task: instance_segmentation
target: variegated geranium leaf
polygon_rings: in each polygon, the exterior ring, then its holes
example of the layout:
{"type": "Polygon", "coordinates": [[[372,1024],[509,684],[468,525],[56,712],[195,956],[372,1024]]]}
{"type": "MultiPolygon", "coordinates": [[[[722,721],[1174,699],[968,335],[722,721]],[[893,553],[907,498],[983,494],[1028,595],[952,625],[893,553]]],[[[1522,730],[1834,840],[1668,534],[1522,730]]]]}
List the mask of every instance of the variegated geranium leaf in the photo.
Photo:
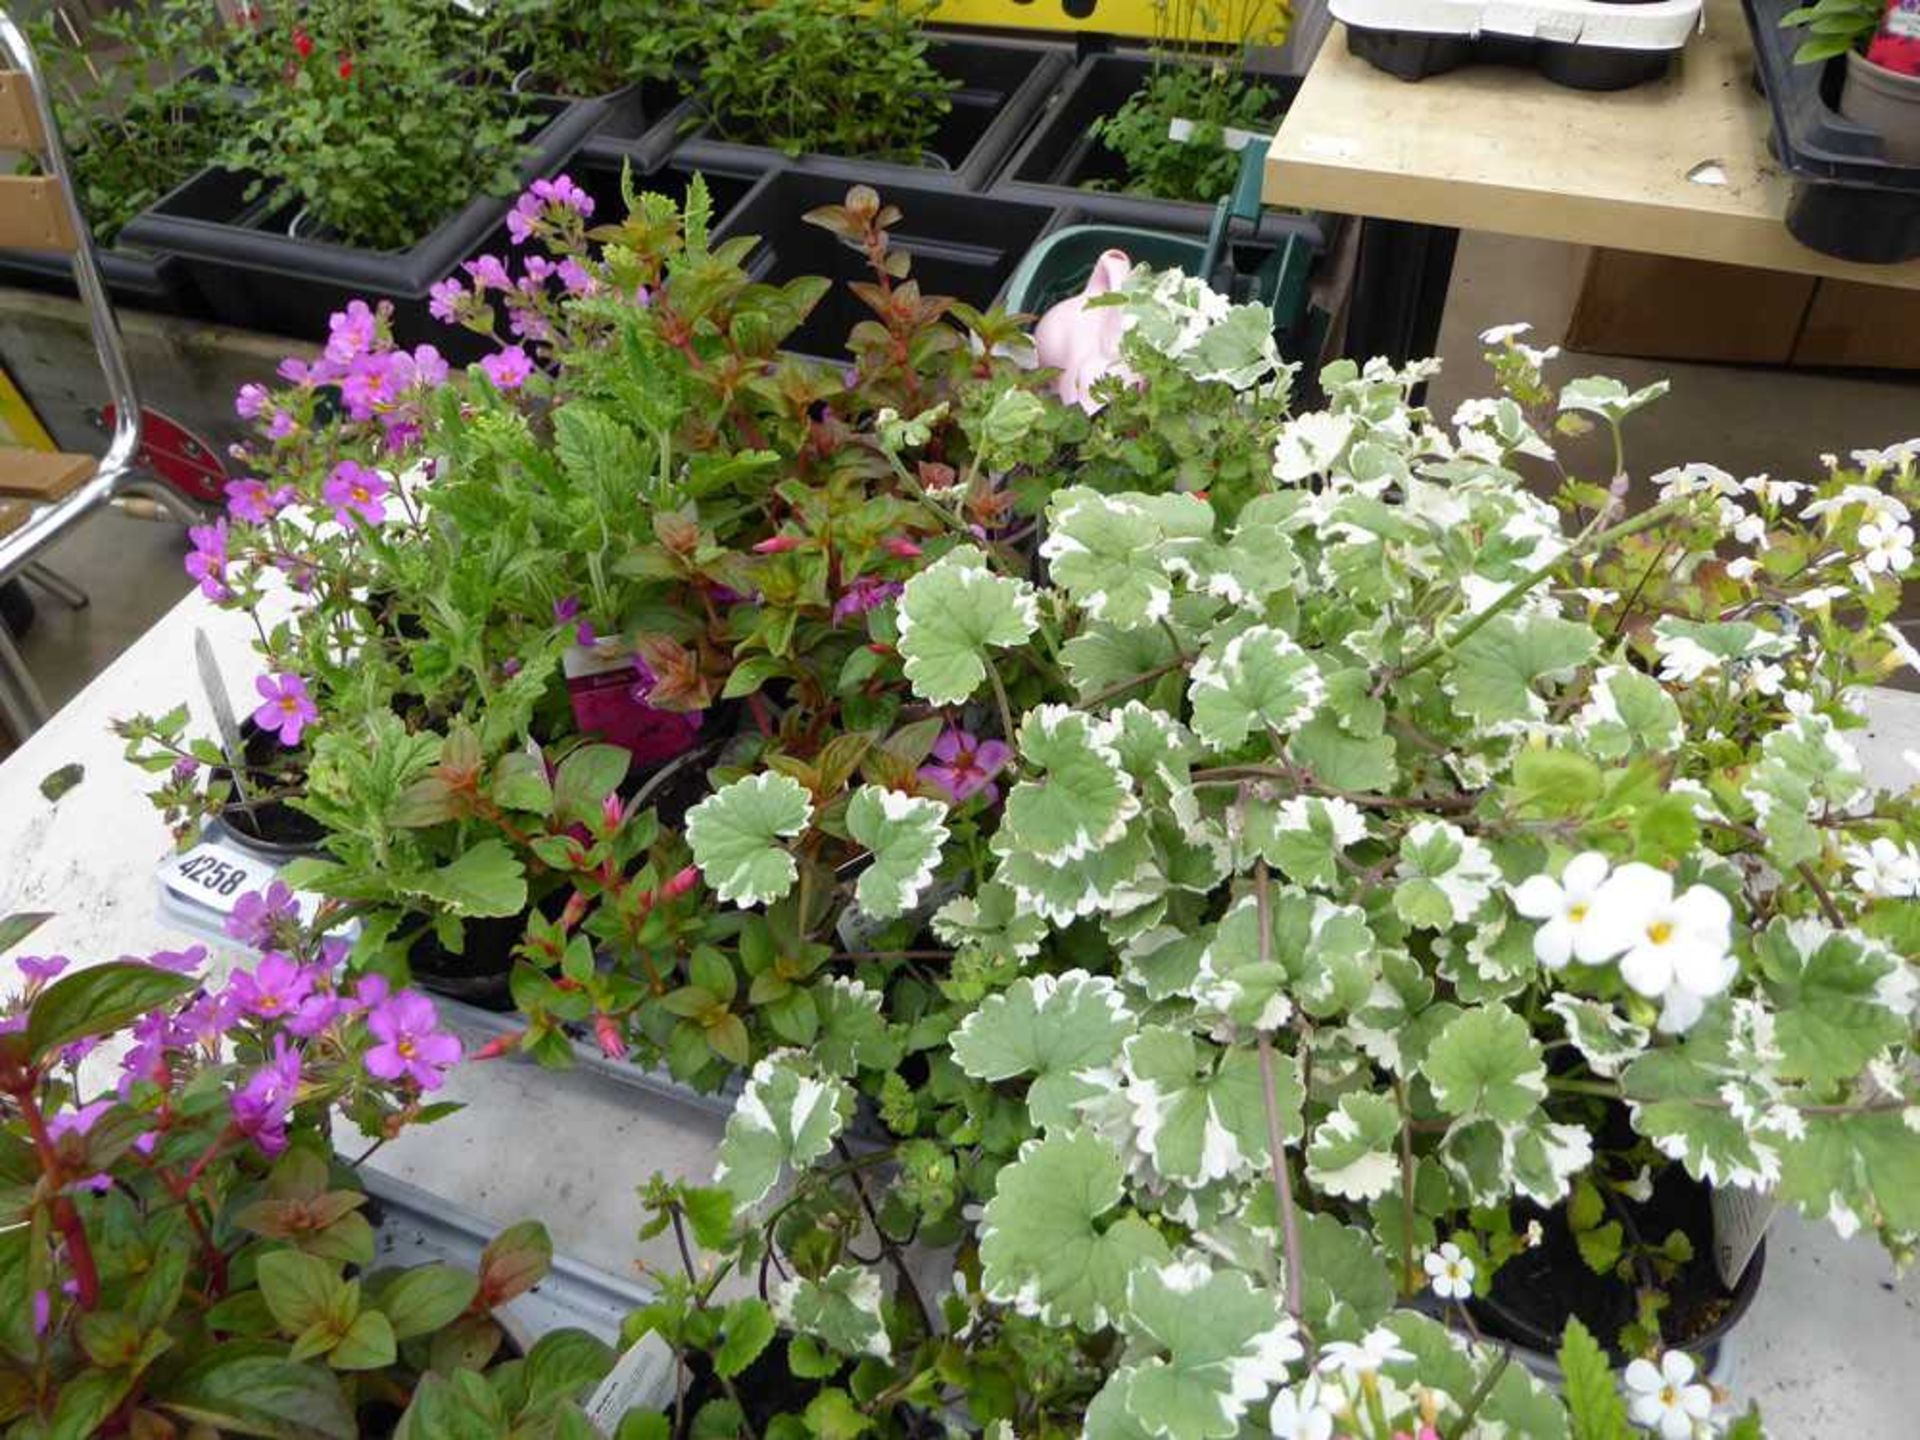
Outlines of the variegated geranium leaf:
{"type": "Polygon", "coordinates": [[[950,1036],[953,1061],[970,1077],[997,1082],[1030,1075],[1027,1104],[1034,1123],[1044,1130],[1071,1122],[1076,1101],[1103,1088],[1097,1081],[1083,1078],[1084,1072],[1113,1066],[1136,1021],[1118,986],[1111,979],[1077,971],[1019,979],[1004,992],[986,998],[950,1036]]]}
{"type": "Polygon", "coordinates": [[[1036,956],[1048,932],[1047,920],[1022,908],[1012,889],[996,880],[984,883],[971,895],[959,896],[943,905],[932,917],[931,926],[938,939],[960,951],[998,962],[1011,963],[1036,956]]]}
{"type": "Polygon", "coordinates": [[[1588,699],[1571,720],[1587,751],[1600,760],[1615,760],[1637,752],[1666,753],[1679,745],[1684,731],[1678,706],[1657,679],[1625,666],[1605,666],[1595,672],[1588,699]]]}
{"type": "Polygon", "coordinates": [[[1297,885],[1328,890],[1336,888],[1341,875],[1339,860],[1346,850],[1367,838],[1367,826],[1361,811],[1348,800],[1297,795],[1280,801],[1251,799],[1242,806],[1241,838],[1246,853],[1259,855],[1297,885]]]}
{"type": "Polygon", "coordinates": [[[1207,744],[1220,751],[1234,751],[1253,734],[1271,732],[1284,736],[1308,723],[1325,697],[1326,686],[1314,661],[1286,633],[1269,626],[1257,625],[1211,642],[1194,665],[1188,685],[1193,729],[1207,744]]]}
{"type": "Polygon", "coordinates": [[[796,861],[781,842],[804,832],[813,815],[809,792],[793,777],[774,771],[739,779],[714,793],[687,812],[686,835],[696,865],[722,901],[745,905],[768,904],[786,895],[797,877],[796,861]]]}
{"type": "Polygon", "coordinates": [[[1617,1076],[1622,1068],[1645,1052],[1652,1035],[1647,1028],[1628,1021],[1610,1004],[1562,993],[1551,997],[1545,1008],[1560,1018],[1566,1029],[1567,1037],[1594,1073],[1609,1078],[1617,1076]]]}
{"type": "Polygon", "coordinates": [[[1082,859],[1053,863],[1042,861],[1028,849],[1011,844],[1005,823],[991,845],[1000,861],[995,877],[1012,890],[1019,905],[1059,927],[1089,915],[1125,916],[1155,902],[1166,890],[1147,825],[1128,825],[1118,839],[1082,859]]]}
{"type": "Polygon", "coordinates": [[[1371,1201],[1397,1187],[1400,1178],[1399,1141],[1402,1119],[1398,1107],[1389,1098],[1364,1091],[1343,1095],[1337,1107],[1316,1127],[1306,1153],[1306,1179],[1319,1190],[1348,1200],[1371,1201]]]}
{"type": "Polygon", "coordinates": [[[994,1194],[982,1210],[980,1248],[982,1286],[988,1298],[1054,1325],[1072,1325],[1091,1332],[1106,1327],[1126,1306],[1131,1275],[1140,1267],[1163,1264],[1170,1258],[1166,1241],[1137,1214],[1112,1215],[1123,1195],[1125,1166],[1113,1144],[1088,1130],[1076,1129],[1028,1142],[1015,1162],[999,1172],[994,1194]]]}
{"type": "Polygon", "coordinates": [[[1826,715],[1801,715],[1767,735],[1760,745],[1760,760],[1750,771],[1745,791],[1761,829],[1767,837],[1769,859],[1783,871],[1820,857],[1823,839],[1810,818],[1823,809],[1844,809],[1866,786],[1858,755],[1826,715]]]}
{"type": "Polygon", "coordinates": [[[1527,1118],[1547,1095],[1546,1075],[1542,1051],[1525,1019],[1506,1006],[1494,1004],[1468,1010],[1453,1019],[1434,1040],[1421,1067],[1441,1108],[1451,1115],[1514,1122],[1527,1118]]]}
{"type": "Polygon", "coordinates": [[[1296,584],[1302,567],[1290,534],[1301,503],[1301,491],[1283,491],[1255,497],[1239,513],[1230,539],[1203,553],[1195,567],[1193,582],[1206,592],[1236,607],[1262,608],[1267,600],[1296,584]]]}
{"type": "Polygon", "coordinates": [[[847,805],[845,821],[849,835],[872,853],[872,861],[860,874],[856,887],[856,901],[864,913],[877,919],[894,919],[910,910],[930,883],[949,833],[944,821],[948,809],[941,801],[866,784],[856,791],[847,805]]]}
{"type": "Polygon", "coordinates": [[[1546,703],[1535,687],[1541,682],[1568,674],[1598,651],[1599,635],[1583,624],[1537,613],[1498,615],[1458,645],[1448,684],[1464,713],[1484,723],[1537,719],[1546,716],[1546,703]]]}
{"type": "Polygon", "coordinates": [[[1071,487],[1056,493],[1049,504],[1047,537],[1040,548],[1053,582],[1079,605],[1090,619],[1125,630],[1158,623],[1170,615],[1175,588],[1166,560],[1184,544],[1204,543],[1212,534],[1214,515],[1205,501],[1189,495],[1106,494],[1084,487],[1071,487]]]}
{"type": "Polygon", "coordinates": [[[1782,1150],[1804,1123],[1798,1112],[1784,1105],[1785,1093],[1774,1071],[1779,1057],[1772,1040],[1773,1016],[1752,1001],[1715,1002],[1677,1044],[1653,1048],[1626,1067],[1621,1078],[1634,1128],[1663,1154],[1682,1163],[1690,1175],[1706,1184],[1750,1188],[1770,1187],[1780,1179],[1782,1150]]]}
{"type": "Polygon", "coordinates": [[[897,1062],[903,1050],[882,1012],[882,994],[852,976],[836,975],[815,982],[810,992],[814,1000],[818,1029],[808,1051],[823,1069],[835,1075],[850,1077],[862,1069],[883,1069],[897,1062]]]}
{"type": "Polygon", "coordinates": [[[1851,1080],[1912,1035],[1916,982],[1912,967],[1896,955],[1858,934],[1834,930],[1818,921],[1777,918],[1755,939],[1754,950],[1767,996],[1776,1011],[1774,1034],[1780,1053],[1777,1073],[1784,1079],[1827,1089],[1851,1080]]]}
{"type": "MultiPolygon", "coordinates": [[[[1153,1026],[1134,1035],[1123,1049],[1124,1095],[1131,1109],[1137,1144],[1155,1173],[1167,1180],[1193,1189],[1222,1179],[1250,1174],[1266,1163],[1268,1148],[1264,1090],[1257,1054],[1246,1048],[1221,1048],[1181,1030],[1153,1026]]],[[[1297,1067],[1291,1055],[1274,1055],[1277,1106],[1284,1135],[1298,1137],[1302,1096],[1297,1067]]]]}
{"type": "Polygon", "coordinates": [[[1037,599],[1030,583],[993,574],[982,551],[963,546],[948,553],[908,581],[897,607],[900,652],[904,659],[904,672],[916,695],[936,705],[958,704],[970,698],[984,681],[990,650],[1021,644],[1031,636],[1038,623],[1037,599]]]}
{"type": "MultiPolygon", "coordinates": [[[[1110,1377],[1107,1388],[1121,1394],[1125,1412],[1144,1434],[1164,1440],[1225,1440],[1239,1433],[1246,1413],[1287,1378],[1289,1364],[1302,1358],[1305,1350],[1279,1296],[1258,1287],[1241,1271],[1215,1270],[1204,1260],[1187,1260],[1136,1270],[1130,1282],[1125,1326],[1134,1341],[1128,1361],[1110,1377]]],[[[1089,1413],[1088,1440],[1106,1440],[1094,1428],[1089,1413]]]]}
{"type": "Polygon", "coordinates": [[[1394,899],[1396,912],[1409,924],[1418,928],[1443,929],[1469,921],[1480,910],[1500,880],[1500,873],[1485,843],[1445,821],[1424,820],[1410,827],[1402,838],[1394,899]]]}
{"type": "Polygon", "coordinates": [[[810,1058],[783,1051],[763,1058],[755,1065],[729,1118],[718,1151],[715,1182],[731,1191],[740,1206],[754,1205],[769,1195],[787,1167],[801,1169],[827,1154],[852,1114],[853,1091],[837,1077],[815,1075],[810,1058]]]}
{"type": "Polygon", "coordinates": [[[848,1357],[871,1356],[886,1361],[893,1353],[882,1310],[882,1289],[877,1272],[865,1266],[840,1264],[817,1279],[801,1276],[779,1284],[771,1295],[774,1314],[784,1328],[792,1332],[813,1337],[837,1353],[848,1357]]]}
{"type": "Polygon", "coordinates": [[[1007,843],[1044,864],[1057,866],[1081,859],[1118,839],[1140,806],[1113,742],[1114,725],[1063,705],[1036,706],[1019,724],[1019,753],[1038,774],[1015,785],[1007,797],[1001,835],[1007,843]]]}

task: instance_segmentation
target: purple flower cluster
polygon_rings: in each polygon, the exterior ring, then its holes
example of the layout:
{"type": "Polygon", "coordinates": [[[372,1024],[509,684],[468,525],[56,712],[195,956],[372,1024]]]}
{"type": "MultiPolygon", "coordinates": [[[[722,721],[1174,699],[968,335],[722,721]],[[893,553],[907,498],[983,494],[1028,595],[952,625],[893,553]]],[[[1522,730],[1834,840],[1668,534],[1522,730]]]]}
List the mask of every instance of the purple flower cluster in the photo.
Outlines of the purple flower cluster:
{"type": "Polygon", "coordinates": [[[229,563],[227,522],[220,518],[213,525],[189,527],[188,535],[191,548],[185,560],[185,572],[197,582],[201,593],[210,600],[220,602],[230,598],[232,593],[226,584],[226,570],[229,563]]]}
{"type": "Polygon", "coordinates": [[[520,196],[507,218],[507,227],[513,243],[523,245],[545,225],[571,223],[570,216],[577,216],[581,222],[592,217],[595,208],[592,198],[569,177],[563,174],[552,179],[535,179],[527,191],[520,196]]]}

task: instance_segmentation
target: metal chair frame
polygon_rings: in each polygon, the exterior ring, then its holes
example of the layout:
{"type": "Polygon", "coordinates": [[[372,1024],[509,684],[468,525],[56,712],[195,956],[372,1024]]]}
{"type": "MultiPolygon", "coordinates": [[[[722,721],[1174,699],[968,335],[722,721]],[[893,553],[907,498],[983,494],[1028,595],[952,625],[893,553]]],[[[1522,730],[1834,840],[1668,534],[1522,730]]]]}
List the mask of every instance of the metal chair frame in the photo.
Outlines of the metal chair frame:
{"type": "MultiPolygon", "coordinates": [[[[82,212],[45,78],[32,48],[6,8],[0,6],[0,71],[12,70],[27,76],[42,133],[35,157],[59,189],[73,237],[70,255],[78,295],[86,308],[95,350],[115,413],[108,448],[90,478],[65,497],[39,507],[20,528],[0,539],[0,582],[32,566],[35,580],[45,584],[45,570],[33,562],[35,554],[92,511],[127,496],[143,496],[186,524],[200,518],[199,510],[141,462],[144,417],[116,315],[103,281],[86,217],[82,212]]],[[[21,742],[47,718],[47,707],[12,637],[0,623],[0,718],[21,742]]],[[[84,592],[66,587],[84,603],[84,592]]],[[[56,585],[48,587],[72,604],[56,585]]]]}

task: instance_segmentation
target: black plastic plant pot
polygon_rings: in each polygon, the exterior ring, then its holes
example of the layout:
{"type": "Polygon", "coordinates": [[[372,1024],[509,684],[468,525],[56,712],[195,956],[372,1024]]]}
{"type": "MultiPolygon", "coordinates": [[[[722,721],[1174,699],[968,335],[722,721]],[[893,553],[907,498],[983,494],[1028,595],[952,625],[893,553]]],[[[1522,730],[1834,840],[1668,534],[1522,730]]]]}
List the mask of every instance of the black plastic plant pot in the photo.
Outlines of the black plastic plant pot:
{"type": "MultiPolygon", "coordinates": [[[[117,246],[96,248],[95,254],[103,280],[114,305],[129,309],[190,318],[204,318],[207,307],[193,283],[186,264],[177,256],[117,246]]],[[[78,295],[70,259],[62,253],[0,249],[0,285],[71,297],[78,295]]]]}
{"type": "MultiPolygon", "coordinates": [[[[901,210],[903,219],[889,231],[894,248],[911,256],[911,274],[924,294],[950,296],[982,309],[994,301],[1027,251],[1056,220],[1054,209],[1044,204],[964,193],[921,182],[877,185],[883,200],[901,210]]],[[[717,229],[719,239],[751,234],[761,240],[745,263],[756,280],[775,284],[816,274],[833,280],[833,288],[784,347],[791,352],[836,361],[844,357],[846,338],[854,326],[874,313],[845,288],[848,281],[872,279],[862,257],[825,229],[806,223],[802,217],[813,208],[844,202],[849,180],[808,171],[773,172],[717,229]]]]}
{"type": "Polygon", "coordinates": [[[860,178],[880,189],[898,180],[928,182],[931,175],[948,177],[938,182],[969,191],[983,189],[1010,148],[1024,135],[1070,63],[1068,51],[1060,45],[1041,41],[994,40],[937,36],[927,52],[930,63],[959,87],[951,96],[951,106],[920,165],[840,155],[806,155],[790,159],[774,148],[721,139],[722,126],[709,125],[685,141],[675,154],[678,163],[695,167],[747,163],[763,169],[788,164],[804,173],[847,174],[855,166],[860,178]]]}
{"type": "MultiPolygon", "coordinates": [[[[125,241],[180,256],[216,320],[229,325],[310,340],[325,336],[328,315],[355,298],[393,303],[395,338],[402,344],[443,341],[448,332],[427,314],[428,289],[455,269],[510,209],[514,195],[478,195],[408,248],[378,252],[289,234],[295,207],[270,195],[247,201],[249,176],[211,167],[196,175],[126,226],[125,241]]],[[[520,183],[558,170],[602,117],[602,101],[561,102],[531,98],[525,103],[546,122],[529,137],[520,183]]]]}
{"type": "Polygon", "coordinates": [[[463,922],[463,950],[457,954],[441,946],[432,927],[427,928],[409,949],[408,963],[414,982],[422,989],[498,1014],[513,1009],[510,985],[514,949],[525,935],[531,911],[507,917],[469,919],[463,922]]]}
{"type": "MultiPolygon", "coordinates": [[[[1115,114],[1154,72],[1154,60],[1146,54],[1118,52],[1088,57],[1072,75],[1040,123],[1015,152],[993,188],[994,193],[1080,208],[1097,219],[1114,223],[1188,231],[1205,230],[1212,217],[1213,205],[1126,192],[1127,171],[1123,158],[1090,133],[1095,122],[1115,114]]],[[[1302,80],[1295,74],[1261,74],[1257,78],[1280,93],[1282,110],[1290,104],[1302,80]]]]}
{"type": "MultiPolygon", "coordinates": [[[[1614,1343],[1621,1327],[1637,1318],[1637,1285],[1620,1279],[1616,1273],[1596,1274],[1583,1258],[1563,1207],[1547,1211],[1522,1202],[1512,1208],[1516,1231],[1525,1231],[1530,1221],[1541,1224],[1541,1243],[1509,1259],[1495,1275],[1489,1293],[1468,1303],[1482,1330],[1489,1338],[1510,1343],[1534,1374],[1551,1375],[1567,1320],[1577,1315],[1608,1351],[1616,1366],[1630,1360],[1614,1343]]],[[[1718,1272],[1710,1190],[1674,1167],[1655,1175],[1650,1198],[1636,1203],[1610,1194],[1608,1218],[1622,1225],[1630,1262],[1637,1243],[1658,1250],[1675,1230],[1686,1236],[1693,1255],[1659,1286],[1671,1297],[1660,1321],[1666,1345],[1700,1356],[1703,1370],[1712,1373],[1724,1343],[1749,1309],[1762,1281],[1765,1265],[1765,1242],[1756,1249],[1734,1288],[1723,1285],[1718,1272]]]]}
{"type": "Polygon", "coordinates": [[[1470,64],[1496,64],[1531,68],[1550,81],[1568,88],[1593,91],[1620,90],[1661,78],[1670,68],[1679,50],[1641,50],[1528,39],[1484,33],[1468,36],[1347,26],[1348,51],[1375,68],[1404,80],[1417,81],[1470,64]]]}
{"type": "Polygon", "coordinates": [[[1791,57],[1801,38],[1800,31],[1780,29],[1780,18],[1794,7],[1790,0],[1743,0],[1756,58],[1756,79],[1767,96],[1772,118],[1771,149],[1794,183],[1785,222],[1793,237],[1817,252],[1860,263],[1889,264],[1920,258],[1920,167],[1889,161],[1880,133],[1839,113],[1840,91],[1845,78],[1844,56],[1824,66],[1796,66],[1791,57]]]}
{"type": "MultiPolygon", "coordinates": [[[[269,858],[288,860],[317,853],[328,835],[326,828],[310,816],[279,799],[248,803],[235,791],[221,809],[220,821],[246,848],[269,858]]],[[[285,752],[278,736],[257,726],[250,718],[239,726],[243,761],[252,773],[249,791],[266,782],[270,773],[278,773],[285,752]]],[[[209,784],[232,784],[232,770],[223,766],[208,770],[209,784]]]]}
{"type": "Polygon", "coordinates": [[[605,109],[601,123],[582,145],[583,153],[594,158],[630,163],[636,172],[652,171],[666,162],[688,131],[697,125],[694,102],[688,97],[683,86],[670,80],[646,80],[604,97],[605,109]]]}

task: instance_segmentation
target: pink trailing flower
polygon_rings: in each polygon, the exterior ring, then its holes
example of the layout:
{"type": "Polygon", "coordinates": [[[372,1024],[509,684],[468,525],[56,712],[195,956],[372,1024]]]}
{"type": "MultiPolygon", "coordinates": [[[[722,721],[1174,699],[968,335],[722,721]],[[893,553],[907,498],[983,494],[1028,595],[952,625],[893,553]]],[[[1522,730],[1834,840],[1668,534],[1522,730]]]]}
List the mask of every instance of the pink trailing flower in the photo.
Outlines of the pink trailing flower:
{"type": "Polygon", "coordinates": [[[368,1029],[381,1043],[368,1051],[363,1061],[368,1073],[379,1079],[393,1081],[408,1077],[424,1091],[436,1090],[444,1083],[445,1071],[460,1060],[463,1048],[456,1037],[438,1029],[438,1016],[431,1001],[417,991],[403,990],[368,1014],[368,1029]]]}
{"type": "Polygon", "coordinates": [[[949,727],[935,742],[932,748],[933,758],[942,763],[924,765],[918,771],[921,778],[945,791],[954,804],[962,803],[977,793],[984,792],[989,803],[999,798],[999,790],[993,779],[1011,758],[1011,747],[1003,741],[994,739],[981,741],[959,727],[949,727]]]}
{"type": "Polygon", "coordinates": [[[403,354],[367,354],[356,361],[341,382],[341,397],[351,419],[357,422],[369,421],[377,413],[396,404],[411,378],[411,364],[403,354]]]}
{"type": "Polygon", "coordinates": [[[413,386],[418,389],[437,389],[448,381],[450,370],[447,360],[434,345],[423,343],[415,348],[411,354],[413,386]]]}
{"type": "Polygon", "coordinates": [[[447,277],[429,287],[429,314],[435,319],[450,325],[460,323],[462,310],[468,295],[467,289],[457,278],[447,277]]]}
{"type": "Polygon", "coordinates": [[[255,949],[264,950],[274,945],[281,929],[298,921],[298,905],[292,891],[282,882],[276,879],[263,891],[250,891],[240,896],[224,925],[225,934],[255,949]]]}
{"type": "Polygon", "coordinates": [[[250,1077],[243,1087],[230,1098],[233,1126],[241,1135],[251,1139],[264,1154],[274,1157],[286,1148],[285,1126],[296,1098],[301,1079],[301,1061],[299,1052],[288,1047],[284,1036],[276,1036],[274,1057],[250,1077]]]}
{"type": "Polygon", "coordinates": [[[356,299],[350,302],[345,311],[335,313],[329,317],[329,338],[324,352],[326,357],[338,364],[348,363],[375,347],[378,335],[378,321],[374,312],[365,301],[356,299]]]}
{"type": "Polygon", "coordinates": [[[210,526],[190,526],[188,532],[191,549],[184,562],[185,572],[197,582],[201,593],[208,599],[218,602],[231,598],[232,593],[224,582],[229,558],[227,547],[228,533],[226,520],[220,519],[210,526]]]}
{"type": "Polygon", "coordinates": [[[69,1111],[61,1112],[50,1117],[46,1123],[47,1136],[56,1143],[66,1136],[84,1137],[101,1117],[118,1102],[113,1098],[105,1098],[69,1111]]]}
{"type": "Polygon", "coordinates": [[[282,674],[256,677],[256,689],[263,699],[251,717],[261,729],[278,735],[283,746],[292,747],[299,745],[305,727],[318,719],[318,711],[308,693],[304,680],[298,675],[282,674]]]}
{"type": "Polygon", "coordinates": [[[532,361],[522,346],[514,345],[481,359],[479,366],[498,390],[508,391],[520,388],[533,373],[532,361]]]}
{"type": "Polygon", "coordinates": [[[832,622],[837,625],[844,619],[869,612],[899,596],[903,591],[903,585],[898,582],[880,580],[874,577],[857,577],[836,600],[831,613],[832,622]]]}
{"type": "Polygon", "coordinates": [[[250,382],[240,386],[235,399],[235,412],[243,419],[252,420],[258,418],[269,402],[270,394],[265,386],[257,383],[250,382]]]}
{"type": "Polygon", "coordinates": [[[497,256],[483,255],[465,263],[463,268],[479,285],[482,291],[496,289],[505,291],[511,288],[512,282],[502,261],[497,256]]]}
{"type": "Polygon", "coordinates": [[[229,513],[234,519],[251,524],[265,524],[296,496],[292,486],[270,487],[263,481],[256,478],[243,478],[226,483],[224,489],[229,513]]]}
{"type": "Polygon", "coordinates": [[[262,1018],[272,1019],[292,1015],[313,991],[313,976],[293,959],[276,951],[263,956],[253,971],[236,970],[229,980],[228,995],[244,1012],[262,1018]]]}
{"type": "Polygon", "coordinates": [[[567,258],[560,262],[555,271],[563,286],[571,296],[588,296],[597,292],[600,283],[577,259],[567,258]]]}
{"type": "Polygon", "coordinates": [[[562,175],[550,179],[536,179],[518,199],[506,222],[510,237],[515,244],[525,244],[533,235],[538,224],[551,207],[573,211],[583,219],[591,218],[595,207],[592,198],[568,176],[562,175]]]}
{"type": "Polygon", "coordinates": [[[15,960],[16,967],[31,987],[44,984],[57,977],[68,968],[70,961],[66,956],[46,956],[48,957],[20,956],[15,960]]]}
{"type": "Polygon", "coordinates": [[[289,437],[299,429],[298,425],[289,412],[284,409],[276,409],[270,420],[267,431],[269,438],[277,441],[289,437]]]}
{"type": "Polygon", "coordinates": [[[154,968],[180,974],[191,974],[197,971],[208,955],[207,947],[199,944],[182,951],[156,951],[145,957],[143,961],[154,968]]]}
{"type": "Polygon", "coordinates": [[[334,518],[342,527],[351,529],[356,518],[371,526],[383,524],[386,514],[384,500],[389,488],[385,480],[376,472],[348,459],[336,465],[323,487],[323,500],[334,509],[334,518]]]}
{"type": "Polygon", "coordinates": [[[694,866],[685,866],[659,888],[657,899],[662,902],[675,899],[691,890],[700,878],[698,868],[694,866]]]}

